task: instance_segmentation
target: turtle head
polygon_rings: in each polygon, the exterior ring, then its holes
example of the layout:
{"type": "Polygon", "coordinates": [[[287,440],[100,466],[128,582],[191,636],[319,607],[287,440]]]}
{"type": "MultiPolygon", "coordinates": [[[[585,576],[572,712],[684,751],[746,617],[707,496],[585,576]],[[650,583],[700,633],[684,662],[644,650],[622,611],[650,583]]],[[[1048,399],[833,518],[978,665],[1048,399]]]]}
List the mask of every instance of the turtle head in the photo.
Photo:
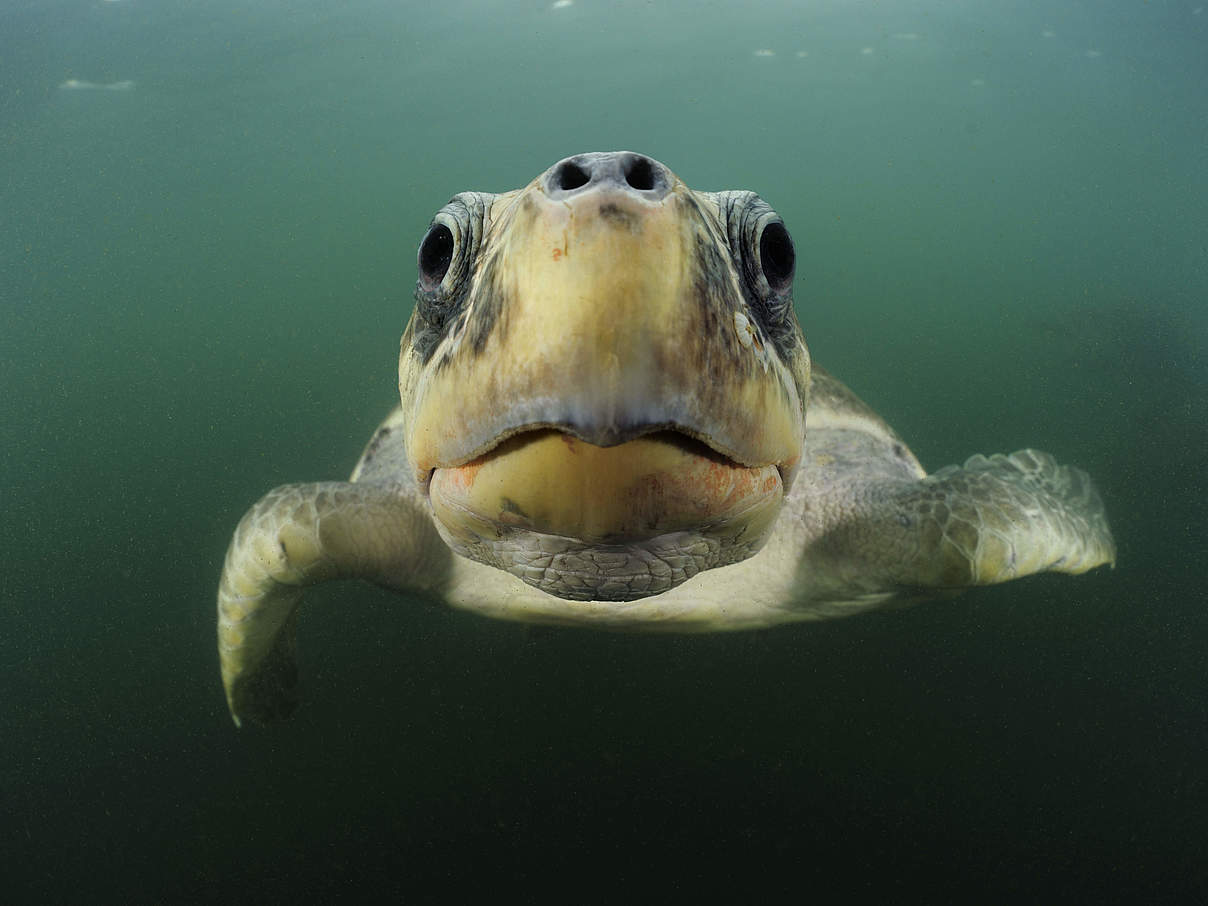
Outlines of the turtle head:
{"type": "Polygon", "coordinates": [[[761,548],[802,458],[810,362],[792,304],[794,246],[780,217],[754,192],[694,192],[658,161],[630,152],[580,154],[557,163],[523,189],[502,194],[460,193],[436,214],[419,248],[415,310],[401,342],[400,379],[406,450],[416,480],[429,496],[438,527],[454,551],[514,573],[547,592],[570,598],[625,600],[663,591],[703,569],[741,560],[761,548]]]}

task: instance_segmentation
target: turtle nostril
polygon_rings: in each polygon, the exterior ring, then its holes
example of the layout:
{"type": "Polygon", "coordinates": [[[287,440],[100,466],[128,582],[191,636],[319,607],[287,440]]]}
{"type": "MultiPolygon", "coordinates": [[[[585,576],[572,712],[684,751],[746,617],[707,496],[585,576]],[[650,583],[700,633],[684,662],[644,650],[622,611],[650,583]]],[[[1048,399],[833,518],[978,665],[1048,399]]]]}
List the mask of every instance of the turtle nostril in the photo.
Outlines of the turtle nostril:
{"type": "Polygon", "coordinates": [[[590,176],[579,166],[571,161],[565,161],[558,169],[554,176],[554,184],[563,191],[570,191],[578,188],[590,182],[590,176]]]}
{"type": "Polygon", "coordinates": [[[634,157],[629,161],[629,165],[625,171],[625,178],[628,185],[636,190],[645,191],[654,189],[655,178],[653,169],[650,160],[644,157],[634,157]]]}
{"type": "Polygon", "coordinates": [[[660,201],[672,191],[671,175],[661,164],[645,155],[632,152],[592,152],[574,155],[555,164],[542,178],[542,190],[550,199],[567,200],[584,192],[606,191],[627,193],[652,203],[660,201]]]}

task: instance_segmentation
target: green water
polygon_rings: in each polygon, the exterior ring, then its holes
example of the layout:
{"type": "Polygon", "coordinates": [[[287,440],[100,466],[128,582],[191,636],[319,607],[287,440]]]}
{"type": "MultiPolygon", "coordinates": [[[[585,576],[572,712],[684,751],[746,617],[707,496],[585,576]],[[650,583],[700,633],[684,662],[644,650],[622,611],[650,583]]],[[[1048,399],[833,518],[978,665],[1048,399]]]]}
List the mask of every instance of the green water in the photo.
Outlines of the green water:
{"type": "Polygon", "coordinates": [[[1190,901],[1208,896],[1208,649],[1204,584],[1208,305],[1208,10],[1189,2],[598,2],[290,3],[10,2],[0,9],[0,734],[0,872],[6,902],[324,901],[476,887],[529,891],[558,877],[566,900],[738,883],[751,895],[886,892],[896,898],[1190,901]],[[1078,578],[1044,576],[913,609],[752,634],[658,639],[494,624],[349,583],[315,590],[300,621],[304,706],[287,726],[236,732],[223,706],[214,642],[213,594],[229,533],[248,504],[279,482],[343,477],[393,398],[398,339],[410,311],[416,248],[431,215],[455,191],[512,189],[572,152],[622,148],[648,152],[698,189],[755,188],[782,214],[798,245],[797,308],[813,354],[888,418],[928,467],[1032,445],[1089,470],[1103,489],[1119,545],[1119,568],[1078,578]]]}

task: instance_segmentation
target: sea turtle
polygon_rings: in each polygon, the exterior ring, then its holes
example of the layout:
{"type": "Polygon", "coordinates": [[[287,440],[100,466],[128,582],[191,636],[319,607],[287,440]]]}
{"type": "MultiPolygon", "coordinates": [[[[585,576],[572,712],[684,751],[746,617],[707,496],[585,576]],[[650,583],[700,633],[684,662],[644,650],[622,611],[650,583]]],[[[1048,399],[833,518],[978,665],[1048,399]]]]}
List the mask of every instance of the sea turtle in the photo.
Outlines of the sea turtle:
{"type": "Polygon", "coordinates": [[[374,434],[348,481],[285,485],[270,492],[243,516],[227,553],[218,596],[218,635],[223,683],[233,720],[270,721],[288,716],[296,705],[295,614],[305,585],[354,577],[493,617],[632,630],[715,631],[833,617],[1048,570],[1076,574],[1115,560],[1114,545],[1100,498],[1087,475],[1035,450],[971,459],[928,475],[890,427],[838,380],[812,363],[793,308],[794,245],[780,216],[759,196],[749,191],[694,192],[660,162],[633,152],[576,154],[555,164],[522,189],[500,194],[461,192],[437,212],[419,247],[414,311],[401,339],[399,403],[374,434]]]}

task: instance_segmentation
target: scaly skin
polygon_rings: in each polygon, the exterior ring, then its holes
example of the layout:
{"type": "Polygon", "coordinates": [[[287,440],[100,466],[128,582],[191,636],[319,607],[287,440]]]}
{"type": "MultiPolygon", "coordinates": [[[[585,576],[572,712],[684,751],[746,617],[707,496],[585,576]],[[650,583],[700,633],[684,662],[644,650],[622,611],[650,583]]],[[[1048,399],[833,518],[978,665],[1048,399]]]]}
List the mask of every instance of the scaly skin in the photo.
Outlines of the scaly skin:
{"type": "Polygon", "coordinates": [[[296,705],[295,612],[306,586],[341,578],[362,578],[402,591],[428,591],[438,586],[447,576],[452,556],[440,540],[424,507],[406,483],[364,484],[325,482],[281,486],[268,493],[250,509],[238,525],[227,552],[218,595],[218,639],[222,677],[230,710],[237,724],[244,715],[263,722],[288,716],[296,705]]]}

